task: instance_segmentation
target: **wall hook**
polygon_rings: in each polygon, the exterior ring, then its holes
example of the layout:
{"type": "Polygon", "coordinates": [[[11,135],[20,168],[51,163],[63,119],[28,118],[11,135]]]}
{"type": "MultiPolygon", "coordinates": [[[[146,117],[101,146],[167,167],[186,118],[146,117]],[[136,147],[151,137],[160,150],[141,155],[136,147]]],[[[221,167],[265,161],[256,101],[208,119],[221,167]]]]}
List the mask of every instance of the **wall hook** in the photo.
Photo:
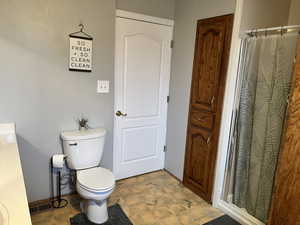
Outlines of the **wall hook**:
{"type": "Polygon", "coordinates": [[[69,34],[70,37],[82,37],[83,34],[87,39],[88,39],[92,40],[93,38],[92,36],[84,32],[85,27],[83,23],[81,23],[78,25],[80,28],[80,30],[76,32],[69,34]]]}
{"type": "Polygon", "coordinates": [[[80,29],[80,32],[83,32],[84,26],[81,22],[79,25],[80,29]]]}

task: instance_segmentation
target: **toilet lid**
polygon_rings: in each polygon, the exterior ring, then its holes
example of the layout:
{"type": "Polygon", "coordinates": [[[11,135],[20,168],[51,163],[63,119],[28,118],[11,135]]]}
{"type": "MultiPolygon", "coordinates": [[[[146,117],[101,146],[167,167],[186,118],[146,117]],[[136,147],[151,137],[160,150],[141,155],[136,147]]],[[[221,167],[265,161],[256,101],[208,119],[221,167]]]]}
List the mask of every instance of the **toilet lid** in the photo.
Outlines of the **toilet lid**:
{"type": "Polygon", "coordinates": [[[77,182],[81,185],[89,189],[96,190],[104,190],[112,188],[115,184],[115,179],[113,173],[107,169],[99,167],[95,167],[97,168],[94,168],[83,170],[77,172],[77,182]]]}

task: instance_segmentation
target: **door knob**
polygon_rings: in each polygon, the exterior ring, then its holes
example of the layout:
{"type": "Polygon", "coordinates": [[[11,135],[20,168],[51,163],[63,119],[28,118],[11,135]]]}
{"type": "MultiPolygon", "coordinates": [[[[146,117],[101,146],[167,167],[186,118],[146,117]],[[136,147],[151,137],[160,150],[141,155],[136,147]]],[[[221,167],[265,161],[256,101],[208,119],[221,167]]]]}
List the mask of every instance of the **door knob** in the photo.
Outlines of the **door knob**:
{"type": "Polygon", "coordinates": [[[126,112],[125,114],[120,111],[117,111],[116,114],[116,116],[120,117],[121,116],[122,116],[126,117],[127,116],[126,112]]]}

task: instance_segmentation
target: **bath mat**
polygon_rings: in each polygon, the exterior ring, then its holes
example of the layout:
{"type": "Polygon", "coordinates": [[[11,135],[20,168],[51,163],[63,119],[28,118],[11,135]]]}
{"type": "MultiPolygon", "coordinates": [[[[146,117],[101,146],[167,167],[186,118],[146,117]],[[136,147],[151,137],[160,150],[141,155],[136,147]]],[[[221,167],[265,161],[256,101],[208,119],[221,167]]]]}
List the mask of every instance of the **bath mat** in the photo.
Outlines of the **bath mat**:
{"type": "MultiPolygon", "coordinates": [[[[129,219],[123,211],[119,204],[116,204],[108,208],[109,220],[105,223],[101,225],[133,225],[129,219]]],[[[99,225],[89,221],[85,215],[86,214],[81,213],[77,215],[71,218],[70,217],[70,221],[71,225],[99,225]]]]}
{"type": "Polygon", "coordinates": [[[203,225],[241,225],[241,224],[237,222],[233,219],[227,215],[223,215],[225,216],[222,216],[205,224],[203,225]]]}

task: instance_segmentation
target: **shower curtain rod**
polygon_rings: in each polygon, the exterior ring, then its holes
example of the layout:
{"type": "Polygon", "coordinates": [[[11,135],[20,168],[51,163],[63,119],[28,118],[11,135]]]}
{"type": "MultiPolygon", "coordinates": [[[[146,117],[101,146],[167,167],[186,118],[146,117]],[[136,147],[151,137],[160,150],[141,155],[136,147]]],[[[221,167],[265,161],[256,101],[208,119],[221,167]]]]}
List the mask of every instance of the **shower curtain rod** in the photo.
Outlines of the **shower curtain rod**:
{"type": "Polygon", "coordinates": [[[282,34],[290,32],[296,32],[296,31],[300,33],[300,25],[294,25],[292,26],[273,27],[269,28],[257,29],[248,30],[244,33],[250,36],[254,36],[259,34],[263,34],[268,35],[271,31],[273,34],[273,32],[277,33],[278,32],[282,34]]]}

